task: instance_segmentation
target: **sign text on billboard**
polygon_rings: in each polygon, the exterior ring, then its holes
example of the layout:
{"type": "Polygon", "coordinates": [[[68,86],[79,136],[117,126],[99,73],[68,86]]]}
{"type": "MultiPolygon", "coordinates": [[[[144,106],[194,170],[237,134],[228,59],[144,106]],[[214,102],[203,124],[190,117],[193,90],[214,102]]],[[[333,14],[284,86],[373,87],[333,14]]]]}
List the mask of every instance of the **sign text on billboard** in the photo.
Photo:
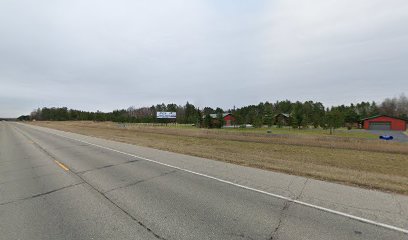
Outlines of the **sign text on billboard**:
{"type": "Polygon", "coordinates": [[[176,112],[157,112],[156,118],[157,117],[159,119],[176,119],[176,112]]]}

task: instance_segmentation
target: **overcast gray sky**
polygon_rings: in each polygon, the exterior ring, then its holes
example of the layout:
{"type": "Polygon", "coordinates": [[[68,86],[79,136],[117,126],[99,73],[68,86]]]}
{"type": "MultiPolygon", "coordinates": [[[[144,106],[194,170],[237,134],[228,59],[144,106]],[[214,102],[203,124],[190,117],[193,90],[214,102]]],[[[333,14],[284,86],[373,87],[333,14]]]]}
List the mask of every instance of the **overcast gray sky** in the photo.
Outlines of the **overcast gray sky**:
{"type": "Polygon", "coordinates": [[[377,101],[408,92],[408,0],[319,0],[303,1],[295,0],[255,1],[221,0],[106,0],[70,0],[64,1],[0,0],[0,116],[11,117],[29,113],[34,108],[46,106],[65,106],[78,109],[107,111],[132,106],[149,106],[160,102],[183,104],[188,101],[201,107],[206,106],[229,108],[252,104],[262,101],[291,100],[309,100],[320,101],[327,105],[344,104],[366,100],[377,101]]]}

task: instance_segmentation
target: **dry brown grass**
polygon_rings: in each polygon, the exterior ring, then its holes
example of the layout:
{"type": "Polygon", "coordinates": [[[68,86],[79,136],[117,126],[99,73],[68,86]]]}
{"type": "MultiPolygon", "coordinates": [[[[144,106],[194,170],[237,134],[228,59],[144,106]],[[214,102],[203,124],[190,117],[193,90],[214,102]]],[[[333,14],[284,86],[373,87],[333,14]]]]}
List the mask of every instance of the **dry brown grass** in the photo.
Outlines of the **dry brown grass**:
{"type": "Polygon", "coordinates": [[[382,142],[375,140],[348,138],[313,136],[271,136],[253,133],[242,133],[196,129],[184,129],[145,127],[132,127],[124,129],[114,123],[74,122],[36,122],[32,124],[73,132],[164,150],[223,161],[253,167],[277,171],[324,180],[326,180],[405,194],[408,194],[408,144],[382,142]]]}

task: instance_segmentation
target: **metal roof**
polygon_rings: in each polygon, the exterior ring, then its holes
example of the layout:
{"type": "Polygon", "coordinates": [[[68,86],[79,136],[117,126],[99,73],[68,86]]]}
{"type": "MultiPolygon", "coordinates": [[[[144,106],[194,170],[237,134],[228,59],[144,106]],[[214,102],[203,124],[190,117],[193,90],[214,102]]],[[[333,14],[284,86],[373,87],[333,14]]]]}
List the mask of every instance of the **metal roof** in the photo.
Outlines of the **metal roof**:
{"type": "Polygon", "coordinates": [[[278,115],[283,115],[283,116],[288,118],[291,117],[290,114],[286,113],[278,113],[280,114],[276,114],[275,117],[280,116],[278,115]]]}
{"type": "MultiPolygon", "coordinates": [[[[218,116],[218,114],[209,114],[211,118],[217,118],[218,116]]],[[[230,113],[223,113],[222,116],[223,117],[230,115],[232,114],[230,113]]]]}
{"type": "Polygon", "coordinates": [[[370,120],[368,119],[373,119],[381,117],[387,117],[401,120],[406,121],[408,120],[403,118],[390,116],[388,115],[383,114],[381,115],[377,115],[370,117],[366,117],[368,118],[361,119],[361,121],[370,120]]]}

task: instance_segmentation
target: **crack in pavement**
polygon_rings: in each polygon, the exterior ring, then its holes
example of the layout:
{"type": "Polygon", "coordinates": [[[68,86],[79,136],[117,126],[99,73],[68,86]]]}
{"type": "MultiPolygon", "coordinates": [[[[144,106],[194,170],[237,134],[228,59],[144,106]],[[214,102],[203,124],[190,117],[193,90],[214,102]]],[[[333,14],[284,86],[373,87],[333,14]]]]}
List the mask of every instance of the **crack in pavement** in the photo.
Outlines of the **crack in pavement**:
{"type": "Polygon", "coordinates": [[[296,178],[294,177],[292,177],[292,178],[287,186],[286,190],[290,192],[290,188],[294,182],[296,178]]]}
{"type": "Polygon", "coordinates": [[[159,175],[155,176],[145,179],[140,180],[127,184],[126,185],[117,187],[104,192],[104,194],[106,194],[113,191],[120,189],[125,188],[139,184],[150,180],[154,179],[171,174],[178,171],[179,170],[171,170],[173,171],[166,172],[159,175]]]}
{"type": "MultiPolygon", "coordinates": [[[[292,202],[293,201],[287,200],[286,199],[284,205],[280,211],[279,220],[277,225],[273,231],[272,230],[271,237],[270,236],[269,240],[277,240],[279,236],[278,237],[278,232],[282,224],[283,220],[286,215],[285,214],[286,211],[289,207],[292,202]]],[[[303,194],[305,188],[309,180],[310,179],[306,179],[300,192],[296,198],[293,200],[298,200],[303,194]]]]}
{"type": "Polygon", "coordinates": [[[33,195],[28,197],[18,199],[11,201],[0,203],[0,207],[1,206],[17,202],[27,200],[36,198],[44,196],[58,191],[73,187],[79,185],[84,184],[84,182],[80,182],[80,183],[73,184],[56,189],[42,193],[33,195]]]}
{"type": "Polygon", "coordinates": [[[127,164],[140,161],[141,160],[136,159],[132,159],[134,160],[130,160],[125,162],[115,164],[111,164],[103,166],[100,167],[87,170],[80,171],[78,172],[74,172],[77,174],[83,174],[94,171],[102,169],[111,167],[116,166],[124,165],[127,164]]]}
{"type": "MultiPolygon", "coordinates": [[[[158,239],[162,240],[166,240],[165,238],[161,236],[156,233],[142,222],[135,218],[132,214],[127,211],[122,207],[118,204],[109,198],[106,194],[102,192],[92,185],[85,180],[81,175],[77,175],[82,181],[83,181],[90,187],[97,192],[108,201],[124,213],[134,221],[137,223],[149,232],[155,237],[158,239]]],[[[76,175],[75,173],[74,174],[76,175]]]]}
{"type": "Polygon", "coordinates": [[[290,189],[291,187],[294,183],[297,178],[298,177],[293,177],[290,181],[287,187],[286,186],[286,191],[290,193],[292,196],[296,196],[290,189]]]}
{"type": "Polygon", "coordinates": [[[271,235],[270,240],[274,240],[278,239],[278,231],[281,226],[283,219],[285,211],[289,208],[290,203],[289,201],[285,201],[284,205],[280,212],[279,219],[278,223],[271,235]]]}
{"type": "Polygon", "coordinates": [[[98,170],[111,167],[116,165],[113,164],[109,164],[107,165],[91,169],[80,171],[74,173],[78,174],[82,174],[98,170]]]}
{"type": "MultiPolygon", "coordinates": [[[[78,174],[74,172],[70,171],[73,175],[77,176],[78,178],[82,180],[81,184],[86,184],[92,189],[97,192],[105,199],[128,216],[128,217],[134,221],[158,239],[162,240],[166,240],[165,238],[161,236],[156,233],[142,222],[137,219],[130,213],[118,204],[109,198],[106,194],[99,190],[91,184],[84,179],[81,174],[78,174]]],[[[51,153],[41,146],[36,142],[35,142],[29,137],[25,134],[19,129],[17,131],[24,136],[33,142],[33,144],[39,148],[42,151],[49,156],[54,160],[58,159],[51,153]]],[[[137,160],[139,159],[134,159],[137,160]]]]}
{"type": "Polygon", "coordinates": [[[295,200],[298,200],[303,194],[305,188],[309,180],[307,177],[306,181],[305,181],[300,193],[299,194],[296,198],[295,200]]]}
{"type": "Polygon", "coordinates": [[[404,215],[404,211],[401,204],[397,199],[395,195],[393,193],[392,197],[395,202],[397,207],[399,211],[399,213],[402,217],[404,215]]]}

